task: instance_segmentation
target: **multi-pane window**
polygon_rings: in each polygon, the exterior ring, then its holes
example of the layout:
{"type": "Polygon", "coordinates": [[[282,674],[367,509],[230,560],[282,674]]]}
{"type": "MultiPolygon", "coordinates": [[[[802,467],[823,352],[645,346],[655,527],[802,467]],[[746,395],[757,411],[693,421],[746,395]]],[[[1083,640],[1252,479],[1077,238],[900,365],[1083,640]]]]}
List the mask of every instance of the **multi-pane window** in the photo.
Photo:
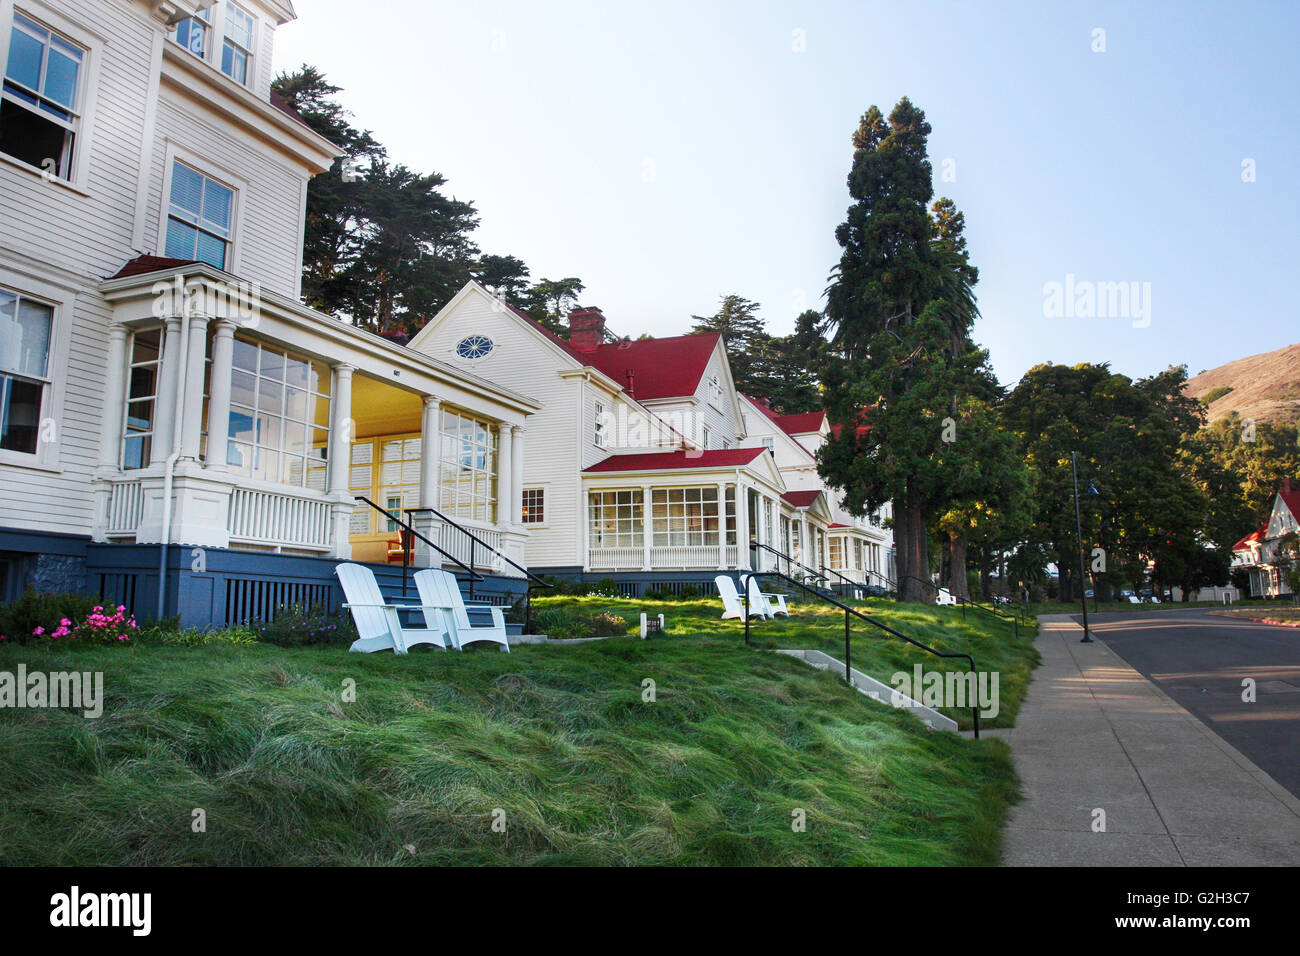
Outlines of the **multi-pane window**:
{"type": "Polygon", "coordinates": [[[803,562],[802,552],[803,550],[801,537],[802,525],[799,521],[792,521],[790,528],[790,549],[788,552],[794,560],[803,562]]]}
{"type": "Polygon", "coordinates": [[[65,180],[71,179],[74,154],[80,122],[81,77],[85,58],[85,50],[20,14],[14,13],[0,105],[0,151],[65,180]]]}
{"type": "Polygon", "coordinates": [[[174,38],[178,44],[200,59],[205,59],[209,50],[212,18],[212,11],[210,7],[197,12],[195,16],[182,20],[177,24],[174,38]]]}
{"type": "Polygon", "coordinates": [[[774,454],[774,439],[770,437],[765,437],[761,439],[762,446],[766,449],[774,454]]]}
{"type": "Polygon", "coordinates": [[[221,65],[222,72],[241,84],[247,84],[248,65],[252,55],[255,21],[252,16],[232,3],[227,7],[221,65]]]}
{"type": "Polygon", "coordinates": [[[643,546],[643,522],[644,506],[642,492],[638,489],[592,492],[589,496],[590,548],[629,548],[643,546]]]}
{"type": "Polygon", "coordinates": [[[155,328],[135,332],[132,337],[130,363],[127,384],[122,465],[123,469],[136,469],[148,466],[151,460],[156,416],[156,405],[162,342],[162,329],[155,328]]]}
{"type": "MultiPolygon", "coordinates": [[[[379,477],[380,499],[389,513],[400,518],[402,508],[418,506],[422,440],[419,436],[387,439],[381,441],[379,477]]],[[[399,526],[391,519],[387,524],[387,532],[395,533],[399,526]]]]}
{"type": "Polygon", "coordinates": [[[38,447],[40,418],[48,371],[50,342],[54,307],[0,287],[0,449],[35,454],[38,447]]]}
{"type": "Polygon", "coordinates": [[[715,405],[720,403],[723,391],[722,385],[718,376],[714,375],[709,378],[710,400],[715,405]]]}
{"type": "Polygon", "coordinates": [[[173,166],[164,255],[171,258],[205,262],[219,269],[226,269],[231,240],[234,199],[234,190],[200,173],[177,160],[173,166]]]}
{"type": "Polygon", "coordinates": [[[263,344],[236,338],[234,344],[228,453],[228,462],[233,471],[269,482],[316,488],[324,487],[326,463],[324,456],[328,441],[330,373],[325,365],[263,344]]]}
{"type": "Polygon", "coordinates": [[[843,538],[837,536],[830,538],[829,542],[830,560],[830,568],[836,570],[840,570],[844,568],[843,538]]]}
{"type": "Polygon", "coordinates": [[[711,431],[709,427],[705,426],[702,429],[702,438],[701,440],[702,448],[707,450],[710,446],[711,436],[711,431]]]}
{"type": "Polygon", "coordinates": [[[599,447],[605,447],[605,408],[602,402],[594,402],[594,419],[593,426],[594,444],[599,447]]]}
{"type": "MultiPolygon", "coordinates": [[[[652,539],[654,546],[717,546],[720,542],[720,524],[718,490],[716,486],[702,487],[652,489],[652,539]]],[[[734,544],[734,500],[729,497],[726,503],[727,543],[734,544]]]]}
{"type": "Polygon", "coordinates": [[[450,517],[492,522],[496,521],[497,431],[492,424],[449,409],[443,409],[441,418],[440,483],[439,508],[450,517]]]}
{"type": "Polygon", "coordinates": [[[541,524],[545,522],[545,490],[540,488],[522,489],[522,524],[541,524]]]}

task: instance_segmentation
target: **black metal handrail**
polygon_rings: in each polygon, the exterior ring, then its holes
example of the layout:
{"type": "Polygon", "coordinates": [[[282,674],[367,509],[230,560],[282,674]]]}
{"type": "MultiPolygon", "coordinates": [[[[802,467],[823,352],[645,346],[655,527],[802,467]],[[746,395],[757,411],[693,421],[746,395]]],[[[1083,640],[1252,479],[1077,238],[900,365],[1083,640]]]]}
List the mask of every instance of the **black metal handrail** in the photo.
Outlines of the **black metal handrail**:
{"type": "Polygon", "coordinates": [[[1020,623],[1016,615],[1004,616],[995,608],[981,604],[971,599],[958,595],[954,596],[963,609],[963,618],[965,614],[965,609],[968,605],[985,613],[993,615],[999,621],[1012,623],[1017,639],[1019,636],[1020,623]]]}
{"type": "MultiPolygon", "coordinates": [[[[868,582],[856,582],[842,574],[834,569],[822,565],[822,570],[833,574],[850,587],[858,588],[877,585],[872,585],[868,582]]],[[[878,578],[883,582],[883,589],[887,591],[894,589],[890,587],[888,578],[878,572],[868,569],[857,569],[866,575],[872,575],[878,578]]]]}
{"type": "MultiPolygon", "coordinates": [[[[417,531],[412,526],[397,515],[383,508],[366,496],[353,495],[354,499],[365,503],[435,550],[450,562],[458,566],[469,574],[470,588],[470,596],[473,597],[473,581],[484,579],[472,567],[468,566],[417,531]]],[[[407,582],[411,548],[403,544],[403,562],[402,591],[404,597],[407,593],[408,587],[407,582]]]]}
{"type": "MultiPolygon", "coordinates": [[[[744,596],[745,640],[747,645],[751,645],[750,634],[751,624],[749,610],[749,578],[776,577],[805,591],[823,601],[844,610],[845,614],[845,680],[852,685],[850,657],[851,653],[850,626],[850,615],[857,617],[885,632],[925,651],[937,657],[950,659],[963,658],[969,663],[969,673],[975,676],[976,664],[972,655],[962,652],[941,652],[882,623],[869,616],[814,589],[779,571],[763,572],[741,572],[744,596]]],[[[979,739],[979,702],[977,693],[971,708],[974,738],[979,739]]],[[[978,687],[978,682],[972,677],[972,687],[978,687]]]]}
{"type": "Polygon", "coordinates": [[[470,564],[472,568],[475,564],[474,549],[474,543],[479,544],[525,575],[532,581],[543,587],[550,588],[554,586],[511,559],[496,548],[479,538],[466,528],[444,514],[434,507],[426,507],[402,509],[405,514],[424,513],[433,513],[449,525],[467,536],[471,541],[471,551],[470,564]]]}
{"type": "Polygon", "coordinates": [[[771,546],[757,541],[751,541],[749,544],[751,552],[760,549],[764,550],[787,562],[787,567],[796,566],[808,573],[816,581],[827,580],[825,576],[812,568],[771,546]]]}

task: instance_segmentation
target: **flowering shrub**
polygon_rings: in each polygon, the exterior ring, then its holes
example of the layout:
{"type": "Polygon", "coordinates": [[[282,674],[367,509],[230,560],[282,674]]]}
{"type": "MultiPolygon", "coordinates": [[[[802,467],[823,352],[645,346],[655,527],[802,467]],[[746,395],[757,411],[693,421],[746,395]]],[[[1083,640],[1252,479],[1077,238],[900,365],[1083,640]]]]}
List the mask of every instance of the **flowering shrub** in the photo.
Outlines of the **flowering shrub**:
{"type": "Polygon", "coordinates": [[[107,645],[114,646],[129,643],[138,629],[135,618],[127,613],[125,607],[120,605],[114,609],[108,610],[97,604],[80,623],[76,624],[68,617],[61,618],[55,628],[49,629],[39,625],[31,631],[34,637],[63,644],[107,645]]]}
{"type": "Polygon", "coordinates": [[[329,613],[320,605],[304,606],[295,604],[291,606],[278,608],[271,621],[247,621],[243,624],[259,641],[287,647],[341,644],[351,644],[358,636],[350,615],[338,615],[329,613]]]}
{"type": "Polygon", "coordinates": [[[91,598],[76,593],[54,593],[29,590],[9,604],[0,605],[0,642],[21,644],[43,642],[49,639],[49,635],[63,627],[71,627],[71,622],[84,620],[92,611],[95,601],[91,598]]]}
{"type": "Polygon", "coordinates": [[[628,623],[626,619],[609,611],[605,611],[588,619],[590,632],[594,636],[625,634],[628,629],[628,623]]]}

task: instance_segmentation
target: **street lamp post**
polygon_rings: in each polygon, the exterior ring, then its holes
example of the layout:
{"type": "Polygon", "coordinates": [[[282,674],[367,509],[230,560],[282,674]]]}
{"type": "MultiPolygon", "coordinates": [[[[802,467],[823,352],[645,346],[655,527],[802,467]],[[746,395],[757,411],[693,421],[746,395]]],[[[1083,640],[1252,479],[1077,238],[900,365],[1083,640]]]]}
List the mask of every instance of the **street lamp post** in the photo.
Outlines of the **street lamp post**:
{"type": "Polygon", "coordinates": [[[1084,636],[1080,642],[1085,643],[1093,642],[1090,636],[1086,598],[1086,590],[1083,586],[1086,580],[1084,569],[1084,554],[1081,529],[1081,517],[1078,490],[1076,452],[1072,451],[1071,456],[1074,499],[1076,514],[1076,530],[1078,546],[1080,599],[1083,615],[1084,636]]]}

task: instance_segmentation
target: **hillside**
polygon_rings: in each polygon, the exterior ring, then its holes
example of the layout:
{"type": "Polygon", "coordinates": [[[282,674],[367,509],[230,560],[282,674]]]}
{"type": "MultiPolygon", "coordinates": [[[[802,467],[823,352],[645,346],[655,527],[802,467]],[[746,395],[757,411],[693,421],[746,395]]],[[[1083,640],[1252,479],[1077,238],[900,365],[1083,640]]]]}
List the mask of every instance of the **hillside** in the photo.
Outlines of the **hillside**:
{"type": "Polygon", "coordinates": [[[1212,398],[1207,407],[1207,421],[1212,422],[1235,411],[1245,418],[1270,424],[1300,422],[1300,344],[1293,344],[1282,349],[1242,358],[1203,372],[1189,379],[1185,388],[1187,394],[1198,399],[1212,398]]]}
{"type": "MultiPolygon", "coordinates": [[[[670,634],[650,641],[619,637],[589,644],[517,646],[510,655],[491,652],[356,655],[339,648],[141,646],[79,649],[0,645],[0,671],[102,670],[107,698],[99,720],[69,710],[0,708],[0,865],[662,864],[685,865],[989,864],[998,862],[1001,822],[1017,788],[1006,744],[928,730],[911,714],[867,701],[830,673],[743,643],[741,624],[717,619],[716,601],[648,606],[669,616],[670,634]],[[791,829],[795,810],[806,812],[806,830],[791,829]],[[205,811],[205,830],[192,828],[195,807],[205,811]],[[355,700],[341,692],[355,681],[355,700]]],[[[875,614],[944,647],[974,647],[980,666],[1002,673],[1002,724],[1022,697],[1034,656],[1031,633],[1014,634],[992,618],[962,621],[955,609],[931,608],[902,612],[881,604],[875,614]]],[[[754,628],[760,645],[838,647],[843,620],[804,606],[792,618],[754,628]]],[[[881,675],[931,662],[905,644],[865,633],[855,638],[854,664],[881,675]]],[[[609,607],[630,616],[647,605],[608,599],[609,607]]],[[[596,599],[557,599],[558,604],[605,606],[596,599]]]]}

